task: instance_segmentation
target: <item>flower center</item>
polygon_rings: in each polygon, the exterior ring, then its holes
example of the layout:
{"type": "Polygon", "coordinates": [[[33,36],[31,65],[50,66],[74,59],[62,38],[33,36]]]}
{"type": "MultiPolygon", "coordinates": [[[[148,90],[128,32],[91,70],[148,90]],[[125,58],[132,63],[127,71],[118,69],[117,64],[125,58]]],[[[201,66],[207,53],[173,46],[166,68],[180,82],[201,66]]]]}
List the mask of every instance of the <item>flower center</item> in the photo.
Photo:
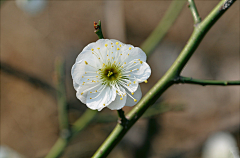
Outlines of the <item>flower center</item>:
{"type": "Polygon", "coordinates": [[[111,81],[109,82],[113,81],[116,81],[118,79],[120,72],[119,68],[113,65],[107,65],[107,67],[106,65],[102,71],[102,78],[106,80],[104,81],[111,81]]]}

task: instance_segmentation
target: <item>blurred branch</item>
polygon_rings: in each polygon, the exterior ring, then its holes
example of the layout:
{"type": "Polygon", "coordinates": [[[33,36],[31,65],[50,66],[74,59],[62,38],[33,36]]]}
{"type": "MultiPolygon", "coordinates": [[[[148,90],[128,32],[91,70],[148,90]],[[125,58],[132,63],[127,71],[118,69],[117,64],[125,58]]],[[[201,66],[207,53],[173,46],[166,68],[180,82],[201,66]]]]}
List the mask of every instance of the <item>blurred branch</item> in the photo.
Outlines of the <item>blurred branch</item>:
{"type": "MultiPolygon", "coordinates": [[[[146,111],[142,117],[145,119],[165,113],[172,111],[176,111],[177,112],[185,110],[185,107],[187,106],[180,104],[175,105],[171,105],[164,103],[156,103],[150,108],[146,111]]],[[[109,123],[116,122],[116,121],[118,117],[115,115],[100,113],[96,118],[94,121],[94,123],[109,123]]]]}
{"type": "Polygon", "coordinates": [[[190,10],[192,14],[194,22],[195,25],[201,22],[201,19],[199,15],[196,7],[195,4],[194,0],[188,0],[190,10]]]}
{"type": "Polygon", "coordinates": [[[55,96],[56,90],[56,89],[47,83],[34,76],[32,76],[28,74],[27,73],[12,67],[12,66],[8,64],[1,61],[0,62],[0,70],[4,72],[9,74],[29,83],[38,88],[40,88],[51,94],[53,96],[55,96]]]}
{"type": "Polygon", "coordinates": [[[123,137],[127,132],[136,122],[151,105],[171,86],[174,84],[174,80],[179,76],[182,70],[202,40],[205,35],[208,31],[223,14],[236,0],[221,0],[217,5],[205,19],[199,24],[195,27],[193,32],[187,43],[175,61],[169,69],[164,75],[148,92],[131,111],[127,114],[128,122],[127,126],[123,127],[118,123],[115,128],[104,142],[95,153],[92,157],[97,158],[107,157],[107,156],[123,137]]]}
{"type": "Polygon", "coordinates": [[[76,121],[74,123],[71,129],[72,129],[72,136],[75,136],[86,127],[89,125],[98,112],[99,111],[87,109],[81,117],[76,121]]]}
{"type": "Polygon", "coordinates": [[[57,95],[58,109],[59,125],[61,133],[61,137],[64,139],[66,139],[68,138],[70,133],[69,128],[68,117],[68,113],[66,97],[65,82],[65,62],[62,57],[58,57],[55,62],[55,63],[56,83],[57,95]]]}
{"type": "Polygon", "coordinates": [[[174,105],[170,105],[166,103],[156,103],[143,114],[143,118],[147,118],[161,114],[171,111],[183,111],[185,109],[185,105],[180,104],[174,105]]]}
{"type": "Polygon", "coordinates": [[[181,83],[196,84],[204,86],[209,85],[218,85],[223,86],[236,85],[240,85],[240,81],[227,81],[211,80],[206,80],[194,79],[190,77],[185,77],[181,76],[174,82],[177,83],[181,83]]]}
{"type": "Polygon", "coordinates": [[[182,1],[177,0],[173,0],[170,5],[164,16],[161,20],[157,26],[153,31],[143,43],[141,46],[140,46],[147,55],[150,55],[160,42],[166,34],[177,18],[181,11],[183,7],[186,2],[186,0],[180,0],[182,1]]]}

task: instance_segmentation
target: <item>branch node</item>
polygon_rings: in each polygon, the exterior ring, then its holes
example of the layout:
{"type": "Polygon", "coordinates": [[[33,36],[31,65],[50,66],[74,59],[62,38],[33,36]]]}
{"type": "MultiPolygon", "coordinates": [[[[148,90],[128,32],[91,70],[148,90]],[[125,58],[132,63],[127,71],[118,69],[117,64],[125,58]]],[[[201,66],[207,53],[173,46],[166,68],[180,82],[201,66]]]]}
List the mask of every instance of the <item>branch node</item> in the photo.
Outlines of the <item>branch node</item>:
{"type": "Polygon", "coordinates": [[[119,118],[118,123],[124,127],[124,128],[128,128],[127,127],[129,120],[125,117],[124,113],[125,112],[121,109],[116,111],[118,111],[119,118]]]}

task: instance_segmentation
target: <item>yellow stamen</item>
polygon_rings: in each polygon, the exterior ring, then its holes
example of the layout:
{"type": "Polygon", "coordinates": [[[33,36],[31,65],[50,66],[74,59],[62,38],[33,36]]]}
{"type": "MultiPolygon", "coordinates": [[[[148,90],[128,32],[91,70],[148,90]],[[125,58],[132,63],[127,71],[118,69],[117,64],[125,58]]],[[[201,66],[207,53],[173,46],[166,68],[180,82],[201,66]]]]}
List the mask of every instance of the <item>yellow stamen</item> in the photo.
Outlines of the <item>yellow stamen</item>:
{"type": "Polygon", "coordinates": [[[90,49],[93,51],[95,49],[90,49]]]}
{"type": "Polygon", "coordinates": [[[96,48],[99,50],[101,48],[96,48]]]}
{"type": "Polygon", "coordinates": [[[92,99],[91,97],[90,99],[92,99]]]}
{"type": "Polygon", "coordinates": [[[117,45],[120,43],[116,42],[116,46],[117,45]]]}
{"type": "Polygon", "coordinates": [[[106,76],[110,77],[113,73],[114,72],[108,71],[108,75],[106,76]]]}
{"type": "Polygon", "coordinates": [[[140,61],[141,64],[144,62],[140,61]]]}
{"type": "Polygon", "coordinates": [[[120,98],[121,101],[123,98],[120,98]]]}
{"type": "Polygon", "coordinates": [[[143,82],[148,83],[148,81],[146,80],[143,82]]]}
{"type": "Polygon", "coordinates": [[[117,50],[120,50],[118,47],[117,50]]]}
{"type": "Polygon", "coordinates": [[[108,45],[109,44],[105,44],[106,48],[108,45]]]}
{"type": "Polygon", "coordinates": [[[134,98],[134,102],[137,102],[136,98],[135,100],[134,98]]]}
{"type": "Polygon", "coordinates": [[[131,94],[134,95],[133,91],[131,94]]]}
{"type": "Polygon", "coordinates": [[[88,65],[88,63],[89,62],[85,61],[85,64],[88,65]]]}
{"type": "Polygon", "coordinates": [[[80,94],[83,95],[83,92],[80,94]]]}
{"type": "Polygon", "coordinates": [[[129,51],[130,50],[133,48],[129,47],[129,51]]]}

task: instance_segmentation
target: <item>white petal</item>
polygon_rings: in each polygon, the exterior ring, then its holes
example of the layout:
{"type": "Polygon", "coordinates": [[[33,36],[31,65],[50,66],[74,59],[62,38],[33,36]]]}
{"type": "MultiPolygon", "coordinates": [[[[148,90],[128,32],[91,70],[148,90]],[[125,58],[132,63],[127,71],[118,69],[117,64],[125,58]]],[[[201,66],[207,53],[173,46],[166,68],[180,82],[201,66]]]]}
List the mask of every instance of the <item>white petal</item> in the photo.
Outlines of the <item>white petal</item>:
{"type": "MultiPolygon", "coordinates": [[[[151,74],[151,69],[149,65],[145,62],[141,63],[143,64],[138,64],[138,66],[137,66],[139,70],[135,71],[134,70],[131,74],[130,72],[131,76],[137,77],[135,78],[137,79],[139,83],[143,82],[149,78],[151,74]]],[[[134,68],[136,68],[135,66],[134,68]]]]}
{"type": "Polygon", "coordinates": [[[83,51],[94,49],[94,47],[96,43],[97,42],[93,42],[89,44],[85,47],[84,47],[83,51]]]}
{"type": "Polygon", "coordinates": [[[83,60],[84,56],[86,55],[87,56],[91,55],[92,51],[90,50],[93,49],[95,45],[95,42],[93,42],[89,44],[85,47],[83,49],[79,55],[78,56],[76,60],[76,62],[81,62],[79,61],[83,60]]]}
{"type": "MultiPolygon", "coordinates": [[[[87,100],[86,103],[89,108],[94,110],[98,109],[98,111],[101,111],[104,107],[108,106],[111,102],[115,100],[116,96],[116,89],[115,89],[111,87],[106,86],[101,92],[94,93],[92,93],[88,92],[87,96],[87,100]],[[100,95],[98,94],[100,93],[100,95]]],[[[95,90],[97,89],[92,89],[95,90]]],[[[92,92],[94,92],[93,90],[92,92]]]]}
{"type": "Polygon", "coordinates": [[[113,42],[112,43],[116,44],[117,41],[118,43],[118,45],[125,45],[125,44],[115,39],[111,39],[109,40],[113,42]]]}
{"type": "Polygon", "coordinates": [[[124,107],[126,102],[127,96],[119,97],[121,96],[117,95],[115,100],[110,104],[107,106],[109,109],[114,110],[118,110],[124,107]],[[121,97],[122,99],[123,100],[120,99],[121,97]]]}
{"type": "Polygon", "coordinates": [[[134,76],[134,80],[133,78],[129,79],[128,80],[127,84],[125,86],[126,90],[127,89],[129,90],[127,91],[134,92],[137,90],[138,86],[138,81],[134,76]],[[135,80],[135,84],[134,82],[135,80]]]}
{"type": "MultiPolygon", "coordinates": [[[[132,95],[135,100],[136,98],[137,102],[133,102],[135,101],[129,96],[127,96],[126,105],[124,106],[133,106],[138,103],[142,96],[142,94],[140,86],[138,86],[138,88],[134,93],[134,95],[132,95]]],[[[129,93],[128,90],[127,92],[129,93]]]]}
{"type": "MultiPolygon", "coordinates": [[[[85,61],[80,61],[82,62],[76,63],[74,64],[71,70],[71,74],[74,82],[80,85],[80,87],[83,83],[84,82],[90,82],[90,81],[95,80],[93,81],[99,80],[95,77],[97,76],[100,75],[95,72],[98,70],[98,69],[85,64],[85,61]],[[85,74],[85,72],[90,72],[88,71],[94,72],[90,74],[90,73],[85,74]],[[89,77],[89,76],[93,76],[94,77],[89,77]],[[89,79],[89,81],[87,80],[89,79]]],[[[90,61],[88,60],[87,60],[88,62],[90,61]]]]}
{"type": "Polygon", "coordinates": [[[82,103],[86,104],[86,100],[88,92],[89,91],[85,91],[89,89],[91,92],[93,89],[97,89],[93,87],[95,87],[99,84],[95,83],[91,85],[87,85],[87,84],[80,86],[76,83],[74,81],[74,87],[76,91],[77,91],[76,96],[82,103]]]}
{"type": "Polygon", "coordinates": [[[129,50],[128,46],[123,46],[127,48],[124,49],[125,51],[121,53],[123,54],[121,58],[121,62],[125,62],[128,63],[135,59],[139,59],[144,62],[146,62],[146,56],[145,52],[141,51],[143,50],[138,47],[135,47],[130,50],[129,50]]]}
{"type": "Polygon", "coordinates": [[[96,43],[94,47],[94,50],[100,54],[101,54],[101,58],[103,58],[103,62],[107,62],[107,58],[110,57],[106,55],[110,54],[111,48],[111,44],[112,42],[108,39],[99,39],[96,43]]]}

